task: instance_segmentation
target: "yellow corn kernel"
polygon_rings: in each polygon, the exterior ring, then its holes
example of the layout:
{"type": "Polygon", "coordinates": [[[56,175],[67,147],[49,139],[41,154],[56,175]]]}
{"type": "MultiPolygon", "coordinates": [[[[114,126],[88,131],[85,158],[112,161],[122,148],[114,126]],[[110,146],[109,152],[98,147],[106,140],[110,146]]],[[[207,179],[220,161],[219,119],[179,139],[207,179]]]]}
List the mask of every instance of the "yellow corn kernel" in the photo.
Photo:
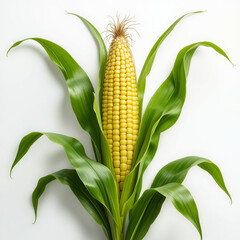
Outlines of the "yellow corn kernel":
{"type": "Polygon", "coordinates": [[[121,163],[127,163],[128,161],[127,157],[125,156],[121,156],[121,163]]]}
{"type": "Polygon", "coordinates": [[[119,183],[120,181],[120,175],[116,175],[117,182],[119,183]]]}
{"type": "Polygon", "coordinates": [[[125,163],[121,163],[120,168],[121,171],[126,171],[127,169],[127,164],[125,163]]]}
{"type": "Polygon", "coordinates": [[[120,161],[118,160],[119,161],[115,160],[114,163],[114,167],[119,168],[120,164],[120,161]]]}

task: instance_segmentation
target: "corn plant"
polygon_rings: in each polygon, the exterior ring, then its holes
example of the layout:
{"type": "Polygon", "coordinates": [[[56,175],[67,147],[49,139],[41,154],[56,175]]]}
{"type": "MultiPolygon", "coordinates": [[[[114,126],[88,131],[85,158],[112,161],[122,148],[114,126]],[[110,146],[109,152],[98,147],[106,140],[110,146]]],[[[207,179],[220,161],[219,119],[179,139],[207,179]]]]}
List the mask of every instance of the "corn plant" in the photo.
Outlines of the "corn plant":
{"type": "MultiPolygon", "coordinates": [[[[112,240],[142,240],[160,212],[165,199],[170,200],[178,211],[194,225],[202,239],[202,233],[196,204],[189,190],[182,183],[191,167],[197,166],[209,173],[221,189],[231,198],[218,167],[208,159],[196,156],[190,156],[173,161],[162,168],[156,175],[150,188],[141,194],[143,175],[146,169],[154,157],[158,146],[160,134],[175,124],[181,112],[186,97],[186,82],[192,57],[197,48],[201,46],[210,47],[230,61],[225,52],[219,46],[207,41],[194,43],[183,48],[178,54],[171,72],[167,78],[152,96],[144,112],[142,111],[142,107],[147,77],[150,72],[159,47],[176,26],[187,14],[176,20],[158,39],[149,53],[137,81],[133,59],[129,43],[128,27],[129,21],[125,19],[110,25],[109,33],[112,40],[108,54],[102,37],[95,27],[86,19],[75,14],[71,14],[82,20],[98,44],[99,56],[99,76],[98,85],[95,91],[87,74],[71,56],[68,52],[58,45],[50,41],[40,38],[29,38],[15,43],[9,50],[30,39],[39,43],[44,49],[52,61],[59,67],[65,78],[73,110],[81,127],[89,134],[95,156],[95,160],[89,158],[85,152],[82,144],[75,138],[55,133],[45,132],[32,132],[21,139],[16,157],[11,168],[11,172],[15,165],[22,159],[34,142],[44,135],[51,141],[61,146],[73,168],[61,170],[43,177],[38,182],[32,196],[32,202],[36,218],[39,199],[50,182],[57,180],[61,183],[68,186],[86,210],[103,229],[107,239],[112,240]],[[129,221],[126,225],[126,217],[129,216],[129,221]]],[[[189,13],[194,14],[199,12],[189,13]]]]}

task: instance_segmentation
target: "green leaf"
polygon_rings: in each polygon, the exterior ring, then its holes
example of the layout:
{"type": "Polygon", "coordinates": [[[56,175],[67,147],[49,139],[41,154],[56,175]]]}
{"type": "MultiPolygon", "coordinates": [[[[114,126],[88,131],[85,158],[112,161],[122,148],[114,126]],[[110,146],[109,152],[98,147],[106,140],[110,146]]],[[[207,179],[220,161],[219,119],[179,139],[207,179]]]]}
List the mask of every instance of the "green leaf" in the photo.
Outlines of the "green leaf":
{"type": "Polygon", "coordinates": [[[194,53],[199,46],[211,47],[220,54],[225,57],[230,61],[227,55],[221,48],[214,44],[210,42],[198,42],[185,47],[179,53],[177,57],[172,71],[169,76],[157,90],[152,97],[149,102],[145,111],[140,128],[139,132],[139,136],[136,144],[135,153],[136,164],[140,161],[145,154],[151,140],[151,138],[156,128],[160,127],[160,132],[164,131],[171,127],[177,120],[180,114],[185,100],[186,92],[186,82],[192,57],[194,53]]]}
{"type": "MultiPolygon", "coordinates": [[[[221,172],[217,166],[209,160],[207,159],[195,156],[185,157],[186,158],[179,159],[168,164],[161,169],[156,176],[152,184],[151,188],[156,188],[164,186],[170,183],[182,183],[184,180],[189,170],[194,166],[198,166],[208,172],[213,178],[218,185],[229,197],[231,200],[231,197],[225,185],[221,172]]],[[[148,210],[145,211],[147,212],[139,217],[138,225],[134,215],[137,210],[133,210],[130,214],[130,220],[129,231],[132,232],[134,231],[139,232],[144,236],[158,215],[161,209],[162,205],[165,200],[165,196],[157,195],[151,199],[151,202],[149,198],[148,204],[146,201],[148,210]],[[133,219],[133,223],[131,223],[131,219],[133,219]],[[141,230],[142,226],[144,228],[141,230]]]]}
{"type": "Polygon", "coordinates": [[[138,198],[141,189],[143,173],[153,158],[157,149],[160,133],[171,127],[177,120],[180,115],[185,100],[186,92],[186,81],[192,57],[197,48],[200,46],[210,47],[225,57],[230,61],[227,55],[221,48],[210,42],[198,42],[184,47],[178,54],[173,68],[169,76],[157,90],[150,100],[145,111],[140,127],[139,133],[134,152],[134,159],[132,172],[127,176],[124,185],[120,203],[121,213],[125,216],[138,198]]]}
{"type": "Polygon", "coordinates": [[[182,185],[178,183],[170,183],[160,187],[149,189],[145,191],[141,197],[136,203],[133,208],[131,212],[129,220],[129,224],[126,235],[126,240],[139,240],[143,238],[146,234],[152,221],[154,215],[154,220],[159,213],[158,209],[161,209],[163,203],[162,198],[167,198],[171,200],[176,209],[194,225],[198,231],[202,240],[202,234],[197,207],[193,198],[189,191],[182,185]]]}
{"type": "Polygon", "coordinates": [[[107,237],[110,240],[112,239],[111,235],[111,231],[105,211],[103,205],[101,204],[90,195],[87,189],[79,178],[76,171],[71,169],[64,169],[57,172],[48,175],[39,179],[38,183],[32,195],[32,201],[34,209],[35,215],[35,220],[36,222],[37,214],[38,202],[46,187],[46,185],[56,179],[61,183],[70,187],[70,188],[86,210],[94,219],[98,224],[102,226],[107,237]]]}
{"type": "Polygon", "coordinates": [[[172,162],[171,162],[162,168],[157,174],[153,182],[151,187],[153,188],[158,187],[164,185],[168,183],[175,182],[182,183],[184,180],[189,170],[194,166],[198,166],[209,173],[213,178],[218,185],[229,197],[231,200],[231,197],[225,185],[223,177],[220,170],[217,165],[214,164],[214,163],[207,159],[196,156],[191,156],[176,160],[172,162]]]}
{"type": "Polygon", "coordinates": [[[88,132],[90,136],[94,146],[97,159],[110,169],[114,173],[111,159],[102,156],[103,151],[101,149],[101,132],[100,127],[98,123],[97,118],[92,106],[93,106],[94,96],[93,97],[94,90],[90,80],[87,75],[84,71],[71,56],[68,52],[58,45],[50,41],[44,39],[38,38],[29,38],[24,40],[16,42],[8,51],[17,46],[26,40],[33,40],[39,43],[45,50],[50,58],[59,68],[62,72],[65,78],[68,89],[73,110],[80,124],[84,130],[88,132]]]}
{"type": "Polygon", "coordinates": [[[67,13],[76,16],[84,22],[84,23],[90,31],[93,37],[97,43],[98,44],[99,54],[99,62],[100,66],[99,73],[99,77],[97,90],[97,94],[99,94],[99,103],[100,111],[101,113],[102,97],[102,93],[103,85],[105,70],[107,59],[107,50],[105,44],[101,35],[97,29],[87,20],[81,16],[78,15],[73,13],[67,13]]]}
{"type": "Polygon", "coordinates": [[[146,84],[146,79],[150,72],[152,68],[153,63],[158,50],[162,43],[166,38],[172,31],[175,27],[184,17],[189,15],[198,13],[202,13],[204,11],[196,11],[198,12],[194,12],[188,13],[182,16],[173,23],[160,37],[156,42],[149,53],[142,69],[138,80],[138,88],[139,108],[139,113],[140,119],[142,116],[142,107],[144,95],[146,84]]]}
{"type": "Polygon", "coordinates": [[[36,136],[40,137],[40,136],[44,135],[51,141],[62,146],[67,156],[70,163],[75,169],[80,179],[91,195],[98,201],[105,206],[108,211],[108,216],[111,227],[113,234],[113,239],[117,233],[120,231],[115,229],[119,228],[121,229],[119,209],[119,196],[117,184],[115,178],[112,174],[110,170],[102,164],[92,160],[87,157],[84,149],[82,145],[79,141],[74,138],[59,134],[53,133],[47,133],[33,132],[23,138],[20,143],[19,147],[18,152],[12,166],[11,170],[21,159],[26,153],[31,146],[36,140],[36,136]],[[110,222],[112,218],[115,222],[110,222]]]}

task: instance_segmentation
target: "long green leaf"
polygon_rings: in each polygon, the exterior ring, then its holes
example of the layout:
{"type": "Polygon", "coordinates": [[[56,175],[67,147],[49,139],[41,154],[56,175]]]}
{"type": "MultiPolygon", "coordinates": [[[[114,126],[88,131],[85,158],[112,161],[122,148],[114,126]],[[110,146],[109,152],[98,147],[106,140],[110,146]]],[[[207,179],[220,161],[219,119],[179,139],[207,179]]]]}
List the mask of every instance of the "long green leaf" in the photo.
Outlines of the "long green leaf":
{"type": "Polygon", "coordinates": [[[126,240],[140,240],[144,237],[147,232],[149,228],[149,224],[151,224],[152,216],[157,217],[158,213],[154,207],[161,209],[163,203],[162,198],[167,198],[171,200],[176,209],[185,217],[195,226],[199,233],[202,239],[202,233],[200,224],[199,219],[197,207],[193,198],[189,191],[182,185],[178,183],[170,183],[160,187],[149,189],[145,191],[141,197],[136,203],[132,210],[130,219],[129,220],[129,224],[126,235],[126,240]]]}
{"type": "Polygon", "coordinates": [[[135,153],[136,164],[141,160],[146,151],[148,147],[155,129],[159,126],[162,132],[166,130],[172,126],[177,120],[180,114],[185,100],[186,92],[186,82],[192,57],[197,48],[200,46],[210,47],[226,58],[230,61],[227,55],[221,48],[214,44],[210,42],[198,42],[187,46],[180,51],[177,57],[172,71],[168,78],[164,82],[157,90],[154,94],[150,100],[144,113],[141,126],[139,132],[139,136],[136,144],[135,153]]]}
{"type": "Polygon", "coordinates": [[[184,17],[189,15],[198,13],[202,13],[204,11],[198,11],[194,12],[188,13],[182,16],[173,23],[160,37],[156,42],[149,53],[142,69],[138,80],[138,88],[139,108],[139,113],[140,119],[142,116],[142,107],[144,95],[146,84],[146,79],[150,72],[152,68],[153,63],[158,50],[162,43],[172,31],[175,27],[184,17]]]}
{"type": "MultiPolygon", "coordinates": [[[[186,158],[179,159],[168,164],[161,169],[156,176],[152,184],[151,188],[157,188],[173,182],[179,183],[183,182],[189,170],[194,166],[198,166],[209,173],[213,178],[218,185],[229,197],[231,200],[231,197],[225,185],[221,172],[217,166],[209,160],[207,159],[195,156],[185,157],[186,158]]],[[[144,214],[139,218],[138,223],[140,224],[136,224],[137,220],[134,215],[136,210],[133,210],[130,215],[129,232],[134,231],[141,232],[145,235],[150,227],[150,226],[154,221],[158,215],[161,209],[162,205],[165,200],[165,197],[160,195],[153,197],[152,201],[148,203],[148,209],[149,207],[148,213],[144,214]],[[145,227],[142,229],[143,225],[145,227]],[[133,219],[133,222],[130,221],[133,219]]]]}
{"type": "Polygon", "coordinates": [[[136,145],[134,152],[134,166],[132,171],[126,178],[121,198],[120,206],[122,214],[126,215],[134,203],[136,201],[141,190],[142,180],[143,173],[153,158],[157,149],[160,133],[171,127],[177,120],[181,112],[185,100],[186,92],[186,81],[192,57],[197,48],[200,46],[210,47],[225,57],[230,61],[227,55],[221,48],[210,42],[199,42],[187,46],[178,53],[173,69],[169,76],[157,90],[149,101],[142,120],[136,145]]]}
{"type": "Polygon", "coordinates": [[[225,185],[223,177],[220,170],[217,165],[214,164],[214,163],[207,159],[196,156],[190,156],[188,157],[182,158],[169,163],[160,170],[157,174],[152,184],[151,188],[159,187],[168,183],[175,182],[182,183],[184,180],[189,170],[194,166],[198,166],[209,173],[213,178],[218,185],[229,197],[231,200],[231,197],[225,185]]]}
{"type": "Polygon", "coordinates": [[[112,239],[111,234],[111,230],[109,224],[103,205],[101,204],[91,196],[86,188],[82,182],[79,178],[76,171],[72,169],[64,169],[57,172],[48,175],[39,179],[38,183],[32,195],[32,201],[34,209],[35,215],[35,220],[36,222],[38,204],[39,200],[45,189],[47,184],[56,179],[61,183],[70,187],[70,188],[86,210],[94,219],[98,224],[102,226],[107,237],[110,240],[112,239]]]}
{"type": "Polygon", "coordinates": [[[110,170],[102,164],[92,160],[87,157],[83,147],[79,141],[74,138],[59,134],[53,133],[46,133],[34,132],[27,135],[21,140],[17,154],[12,166],[11,170],[12,172],[13,167],[17,164],[26,153],[31,146],[40,136],[44,135],[51,141],[62,146],[67,156],[70,163],[75,169],[80,179],[83,183],[91,195],[102,204],[105,206],[109,213],[109,221],[113,218],[114,222],[110,222],[114,239],[115,235],[114,234],[118,234],[118,230],[115,228],[121,228],[120,224],[119,203],[119,195],[116,181],[110,170]]]}
{"type": "Polygon", "coordinates": [[[98,44],[99,54],[99,62],[100,66],[99,71],[99,76],[97,93],[99,94],[99,103],[100,111],[101,113],[102,94],[103,85],[105,70],[107,59],[107,50],[105,44],[101,35],[97,29],[87,20],[81,16],[78,15],[73,13],[68,13],[75,16],[82,20],[87,27],[90,31],[93,37],[97,43],[98,44]]]}
{"type": "Polygon", "coordinates": [[[94,96],[93,95],[94,91],[93,87],[89,78],[85,72],[77,63],[71,56],[68,52],[58,45],[50,41],[44,39],[38,38],[30,38],[16,42],[8,51],[8,52],[13,48],[19,45],[26,40],[33,40],[39,43],[45,50],[50,58],[59,68],[62,72],[65,78],[68,89],[73,110],[80,124],[84,130],[88,132],[92,140],[95,150],[96,154],[96,158],[106,166],[113,172],[112,162],[110,158],[101,156],[101,154],[105,152],[101,150],[101,132],[96,115],[93,109],[94,96]]]}

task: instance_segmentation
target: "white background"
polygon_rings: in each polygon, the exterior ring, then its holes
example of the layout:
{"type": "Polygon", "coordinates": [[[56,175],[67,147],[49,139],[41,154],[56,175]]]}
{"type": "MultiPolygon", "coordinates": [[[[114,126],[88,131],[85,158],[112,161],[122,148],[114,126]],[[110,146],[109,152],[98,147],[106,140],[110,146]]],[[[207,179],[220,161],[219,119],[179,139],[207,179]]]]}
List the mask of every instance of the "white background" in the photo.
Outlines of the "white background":
{"type": "MultiPolygon", "coordinates": [[[[52,131],[76,137],[83,143],[89,156],[93,157],[88,135],[81,130],[72,111],[64,79],[57,67],[50,61],[42,48],[33,42],[27,42],[12,51],[7,59],[5,55],[7,50],[15,41],[28,37],[41,37],[54,41],[65,48],[87,72],[95,86],[97,85],[98,65],[97,49],[95,43],[83,24],[75,16],[66,15],[65,11],[75,12],[87,18],[103,33],[111,17],[119,13],[123,16],[130,14],[139,23],[137,27],[140,37],[133,32],[133,37],[135,41],[132,45],[138,76],[146,56],[157,39],[175,19],[190,11],[207,10],[207,12],[185,18],[165,41],[159,50],[151,73],[148,78],[144,107],[155,90],[168,75],[173,65],[176,55],[181,48],[193,42],[207,40],[214,42],[223,48],[236,66],[234,67],[225,59],[209,48],[199,48],[193,58],[187,85],[187,98],[181,115],[177,123],[169,130],[162,134],[158,151],[153,161],[145,174],[143,188],[149,187],[155,175],[162,166],[171,161],[185,156],[196,155],[208,158],[217,164],[220,168],[233,199],[232,207],[228,198],[217,186],[210,176],[197,167],[191,170],[184,183],[190,190],[196,201],[199,211],[204,240],[238,240],[240,235],[240,187],[240,165],[239,161],[240,149],[240,93],[240,46],[240,24],[238,0],[204,0],[198,1],[188,0],[148,1],[133,0],[108,1],[54,0],[0,0],[0,156],[0,239],[5,240],[92,239],[105,240],[101,229],[85,211],[67,187],[54,182],[49,185],[39,203],[38,222],[33,226],[34,214],[31,204],[31,194],[39,178],[57,170],[70,167],[63,150],[43,138],[36,143],[13,172],[13,181],[9,176],[9,170],[16,153],[18,144],[21,138],[31,131],[52,131]]],[[[192,225],[176,211],[170,202],[166,201],[160,215],[150,229],[145,239],[158,240],[199,240],[198,233],[192,225]]]]}

